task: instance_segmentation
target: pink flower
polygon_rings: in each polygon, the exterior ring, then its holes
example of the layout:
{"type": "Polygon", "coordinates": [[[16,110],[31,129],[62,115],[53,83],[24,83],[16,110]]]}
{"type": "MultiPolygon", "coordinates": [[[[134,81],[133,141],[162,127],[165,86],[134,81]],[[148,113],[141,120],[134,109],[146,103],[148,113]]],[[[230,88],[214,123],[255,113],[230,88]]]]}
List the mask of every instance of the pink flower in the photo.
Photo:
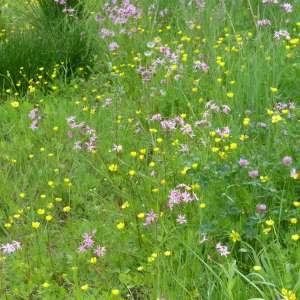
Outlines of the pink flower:
{"type": "Polygon", "coordinates": [[[259,175],[259,174],[258,170],[252,170],[248,172],[249,177],[254,178],[258,177],[259,175]]]}
{"type": "Polygon", "coordinates": [[[21,243],[17,241],[13,241],[10,243],[2,244],[0,245],[0,249],[3,253],[4,254],[11,254],[20,249],[21,249],[21,243]]]}
{"type": "Polygon", "coordinates": [[[106,253],[106,247],[104,247],[99,245],[95,248],[94,253],[97,257],[103,257],[106,253]]]}
{"type": "Polygon", "coordinates": [[[225,257],[229,255],[230,253],[227,246],[225,245],[220,244],[222,243],[217,243],[216,248],[217,252],[222,256],[226,256],[225,257]]]}
{"type": "Polygon", "coordinates": [[[263,27],[270,26],[271,25],[271,21],[267,19],[261,19],[263,20],[259,20],[258,19],[257,24],[259,27],[263,27]]]}
{"type": "Polygon", "coordinates": [[[249,165],[249,161],[247,159],[241,158],[240,157],[239,164],[241,167],[244,167],[249,165]]]}
{"type": "Polygon", "coordinates": [[[256,207],[256,212],[260,214],[265,213],[267,210],[267,205],[265,204],[257,204],[256,207]]]}
{"type": "Polygon", "coordinates": [[[118,43],[114,42],[111,42],[108,46],[109,51],[114,52],[112,51],[116,51],[119,47],[118,43]]]}
{"type": "Polygon", "coordinates": [[[147,214],[146,212],[146,217],[145,221],[144,226],[147,226],[153,223],[157,220],[158,216],[153,210],[150,210],[147,214]]]}
{"type": "Polygon", "coordinates": [[[282,160],[282,163],[287,166],[291,164],[293,160],[292,157],[288,156],[284,156],[282,160]]]}
{"type": "Polygon", "coordinates": [[[177,222],[178,223],[182,225],[182,224],[186,224],[187,222],[185,215],[179,214],[176,220],[177,222]]]}
{"type": "Polygon", "coordinates": [[[293,6],[289,3],[285,3],[281,5],[281,9],[282,8],[284,12],[288,13],[292,13],[293,9],[293,6]]]}

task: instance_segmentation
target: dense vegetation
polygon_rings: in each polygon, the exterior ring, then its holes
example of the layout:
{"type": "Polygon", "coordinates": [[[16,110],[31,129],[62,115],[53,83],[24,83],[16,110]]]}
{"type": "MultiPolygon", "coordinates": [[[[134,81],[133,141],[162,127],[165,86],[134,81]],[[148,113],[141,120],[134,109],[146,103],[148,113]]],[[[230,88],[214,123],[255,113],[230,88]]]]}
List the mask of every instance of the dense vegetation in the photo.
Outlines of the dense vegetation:
{"type": "Polygon", "coordinates": [[[99,0],[57,0],[13,1],[1,0],[0,5],[0,214],[0,299],[153,299],[166,300],[189,299],[276,299],[295,300],[300,298],[300,236],[299,227],[300,193],[300,110],[300,6],[298,1],[262,0],[233,1],[203,0],[113,0],[106,2],[99,0]]]}

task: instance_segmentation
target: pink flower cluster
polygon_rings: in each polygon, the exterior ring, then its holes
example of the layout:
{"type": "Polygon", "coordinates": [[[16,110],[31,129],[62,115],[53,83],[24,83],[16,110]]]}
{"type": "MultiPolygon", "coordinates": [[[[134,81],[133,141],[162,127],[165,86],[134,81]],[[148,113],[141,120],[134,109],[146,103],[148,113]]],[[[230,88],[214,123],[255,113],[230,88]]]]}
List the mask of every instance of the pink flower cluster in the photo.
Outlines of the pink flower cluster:
{"type": "Polygon", "coordinates": [[[264,27],[269,26],[271,25],[271,21],[268,19],[262,19],[257,21],[257,25],[260,27],[264,27]]]}
{"type": "Polygon", "coordinates": [[[131,3],[130,4],[130,0],[116,1],[118,0],[112,0],[111,2],[104,5],[104,9],[112,23],[117,24],[125,24],[131,19],[135,20],[139,18],[141,16],[142,12],[140,9],[131,3]]]}
{"type": "Polygon", "coordinates": [[[36,130],[38,127],[39,123],[42,118],[41,119],[40,113],[38,108],[34,108],[36,109],[31,110],[29,114],[28,115],[28,116],[31,121],[31,123],[30,127],[32,130],[36,130]]]}
{"type": "Polygon", "coordinates": [[[216,248],[217,252],[222,256],[228,256],[230,253],[227,246],[225,245],[220,244],[222,243],[217,243],[216,248]]]}
{"type": "Polygon", "coordinates": [[[274,34],[274,38],[277,40],[281,40],[279,39],[283,38],[287,40],[291,39],[290,38],[290,35],[288,31],[286,30],[278,30],[280,31],[276,31],[274,34]]]}
{"type": "Polygon", "coordinates": [[[176,186],[176,188],[171,190],[168,197],[168,203],[167,205],[169,209],[173,209],[174,206],[183,203],[188,203],[198,200],[196,195],[192,192],[191,193],[191,189],[188,185],[184,184],[180,184],[176,186]]]}
{"type": "Polygon", "coordinates": [[[60,5],[64,6],[63,12],[71,16],[74,16],[76,12],[77,11],[73,8],[67,6],[67,0],[55,0],[53,1],[60,5]]]}
{"type": "MultiPolygon", "coordinates": [[[[70,128],[73,129],[75,128],[80,129],[80,134],[84,137],[86,137],[86,139],[83,143],[81,140],[74,143],[74,149],[78,150],[85,149],[90,152],[95,150],[96,148],[96,144],[97,138],[95,130],[91,128],[83,122],[79,123],[76,123],[76,118],[75,116],[71,116],[67,118],[67,122],[70,128]]],[[[73,138],[73,132],[69,130],[68,134],[69,138],[73,138]]]]}
{"type": "Polygon", "coordinates": [[[10,243],[2,244],[0,245],[0,249],[3,253],[4,254],[11,254],[20,249],[21,249],[21,243],[17,241],[13,241],[10,243]]]}
{"type": "MultiPolygon", "coordinates": [[[[94,244],[94,240],[93,239],[96,233],[96,230],[94,230],[90,233],[84,233],[83,236],[83,240],[79,246],[78,249],[79,252],[85,252],[90,249],[93,248],[94,244]]],[[[93,252],[97,257],[101,257],[105,255],[106,253],[106,247],[98,245],[99,246],[94,247],[93,252]]]]}

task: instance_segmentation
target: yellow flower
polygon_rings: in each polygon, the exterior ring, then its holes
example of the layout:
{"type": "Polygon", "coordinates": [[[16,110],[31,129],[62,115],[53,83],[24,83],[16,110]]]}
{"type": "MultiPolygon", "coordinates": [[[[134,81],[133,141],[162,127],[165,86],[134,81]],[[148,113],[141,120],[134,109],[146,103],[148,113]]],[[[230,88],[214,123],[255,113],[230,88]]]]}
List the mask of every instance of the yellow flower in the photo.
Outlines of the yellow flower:
{"type": "Polygon", "coordinates": [[[117,289],[112,289],[111,291],[111,295],[116,296],[118,296],[120,293],[121,292],[117,289]]]}
{"type": "Polygon", "coordinates": [[[63,212],[67,213],[71,211],[71,207],[70,206],[66,206],[63,208],[63,212]]]}
{"type": "Polygon", "coordinates": [[[245,127],[249,126],[250,122],[250,118],[246,117],[243,119],[243,124],[245,127]]]}
{"type": "Polygon", "coordinates": [[[88,284],[84,284],[86,285],[81,286],[81,290],[83,291],[87,291],[89,289],[89,285],[88,284]]]}
{"type": "Polygon", "coordinates": [[[25,199],[26,194],[23,192],[22,191],[19,195],[19,197],[23,199],[24,197],[25,199]]]}
{"type": "Polygon", "coordinates": [[[270,91],[273,93],[277,93],[278,92],[278,88],[274,87],[270,87],[270,91]]]}
{"type": "Polygon", "coordinates": [[[263,183],[267,182],[269,179],[269,177],[267,176],[260,176],[260,181],[263,183]]]}
{"type": "Polygon", "coordinates": [[[136,216],[140,219],[142,219],[146,216],[145,215],[144,213],[140,213],[136,216]]]}
{"type": "Polygon", "coordinates": [[[18,101],[13,101],[10,103],[13,108],[18,108],[20,104],[18,101]]]}
{"type": "Polygon", "coordinates": [[[299,234],[293,234],[291,237],[292,240],[294,241],[298,241],[300,237],[299,234]]]}
{"type": "Polygon", "coordinates": [[[136,175],[136,171],[135,170],[131,170],[127,173],[130,174],[128,175],[132,177],[136,175]]]}
{"type": "Polygon", "coordinates": [[[149,164],[149,167],[153,168],[155,166],[155,162],[151,161],[149,164]]]}
{"type": "Polygon", "coordinates": [[[293,204],[295,207],[300,207],[300,201],[294,201],[293,204]]]}
{"type": "Polygon", "coordinates": [[[277,123],[283,120],[283,119],[280,115],[276,114],[274,115],[272,115],[272,119],[271,122],[273,123],[277,123]]]}
{"type": "Polygon", "coordinates": [[[46,221],[50,222],[48,221],[50,221],[54,218],[53,217],[52,215],[48,215],[45,217],[46,221]]]}
{"type": "Polygon", "coordinates": [[[125,228],[125,223],[124,222],[120,222],[116,225],[117,229],[122,230],[125,228]]]}
{"type": "Polygon", "coordinates": [[[121,207],[123,209],[125,209],[129,207],[130,206],[128,201],[127,201],[123,203],[121,207]]]}
{"type": "Polygon", "coordinates": [[[262,270],[262,267],[258,265],[255,265],[253,268],[254,271],[258,272],[262,270]]]}
{"type": "Polygon", "coordinates": [[[230,236],[231,239],[234,243],[240,240],[240,234],[237,232],[233,230],[232,229],[230,236]]]}
{"type": "Polygon", "coordinates": [[[200,203],[199,206],[199,208],[203,209],[206,208],[206,204],[204,203],[200,203]]]}
{"type": "Polygon", "coordinates": [[[39,215],[43,215],[45,212],[45,210],[40,208],[40,209],[37,210],[37,214],[39,215]]]}
{"type": "Polygon", "coordinates": [[[187,171],[191,168],[187,167],[184,167],[180,172],[182,176],[183,174],[183,176],[187,174],[187,171]]]}
{"type": "Polygon", "coordinates": [[[234,97],[234,93],[232,92],[227,92],[226,95],[228,98],[233,98],[234,97]]]}
{"type": "Polygon", "coordinates": [[[32,222],[32,228],[37,229],[40,227],[40,222],[32,222]]]}
{"type": "Polygon", "coordinates": [[[264,234],[268,234],[271,230],[273,228],[270,227],[266,227],[268,228],[264,228],[263,231],[264,234]]]}
{"type": "Polygon", "coordinates": [[[97,257],[92,257],[90,260],[91,265],[92,264],[96,264],[97,262],[97,257]]]}
{"type": "Polygon", "coordinates": [[[130,154],[131,157],[136,157],[137,156],[137,152],[135,151],[131,151],[130,154]]]}
{"type": "Polygon", "coordinates": [[[168,250],[164,252],[164,255],[167,256],[171,256],[172,254],[173,253],[169,250],[168,250]]]}
{"type": "Polygon", "coordinates": [[[281,292],[284,297],[283,300],[297,300],[296,294],[291,291],[288,290],[284,288],[282,288],[281,292]]]}
{"type": "Polygon", "coordinates": [[[54,182],[52,181],[48,181],[48,186],[52,188],[54,188],[54,182]]]}
{"type": "Polygon", "coordinates": [[[241,135],[240,136],[240,140],[243,141],[247,140],[249,137],[248,135],[243,134],[241,135]]]}
{"type": "Polygon", "coordinates": [[[41,286],[44,288],[47,288],[51,285],[47,282],[44,282],[41,286]]]}
{"type": "Polygon", "coordinates": [[[5,222],[4,227],[7,229],[11,228],[12,224],[10,223],[6,223],[5,222]]]}
{"type": "Polygon", "coordinates": [[[145,269],[144,268],[143,266],[139,266],[138,268],[137,266],[137,269],[140,273],[141,272],[145,269]]]}
{"type": "Polygon", "coordinates": [[[298,222],[297,218],[291,218],[290,221],[291,224],[297,224],[298,222]]]}
{"type": "Polygon", "coordinates": [[[110,164],[108,167],[109,171],[112,172],[117,172],[118,170],[118,165],[116,164],[110,164]]]}
{"type": "Polygon", "coordinates": [[[269,226],[273,226],[274,225],[274,221],[271,219],[267,220],[264,222],[269,226]]]}
{"type": "Polygon", "coordinates": [[[238,146],[237,143],[231,143],[230,145],[230,149],[233,150],[237,149],[238,146]]]}

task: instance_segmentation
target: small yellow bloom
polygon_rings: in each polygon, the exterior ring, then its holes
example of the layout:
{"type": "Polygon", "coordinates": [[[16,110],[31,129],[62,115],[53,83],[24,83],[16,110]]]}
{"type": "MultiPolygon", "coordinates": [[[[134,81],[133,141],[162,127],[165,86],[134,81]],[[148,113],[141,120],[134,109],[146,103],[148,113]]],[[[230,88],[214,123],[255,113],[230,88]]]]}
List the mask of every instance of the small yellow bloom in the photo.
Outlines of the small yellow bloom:
{"type": "Polygon", "coordinates": [[[127,173],[130,174],[128,175],[132,177],[136,175],[136,171],[135,170],[131,170],[127,173]]]}
{"type": "Polygon", "coordinates": [[[234,97],[234,93],[232,92],[227,92],[226,95],[228,98],[233,98],[234,97]]]}
{"type": "Polygon", "coordinates": [[[290,221],[291,224],[297,224],[298,222],[297,218],[291,218],[290,221]]]}
{"type": "Polygon", "coordinates": [[[278,92],[278,88],[274,87],[270,87],[270,91],[273,93],[277,93],[278,92]]]}
{"type": "Polygon", "coordinates": [[[281,292],[284,297],[283,300],[297,300],[296,294],[295,293],[284,288],[282,288],[281,292]]]}
{"type": "Polygon", "coordinates": [[[292,240],[294,241],[298,241],[300,237],[299,234],[293,234],[291,237],[292,240]]]}
{"type": "Polygon", "coordinates": [[[272,229],[271,227],[266,227],[268,228],[264,228],[263,231],[264,234],[268,234],[272,229]]]}
{"type": "Polygon", "coordinates": [[[109,171],[112,172],[117,172],[118,170],[118,165],[116,164],[110,164],[108,167],[109,171]]]}
{"type": "Polygon", "coordinates": [[[164,252],[164,255],[167,256],[171,256],[172,254],[173,253],[169,250],[168,250],[164,252]]]}
{"type": "Polygon", "coordinates": [[[243,119],[243,126],[247,127],[248,125],[249,127],[250,122],[250,118],[246,117],[243,119]]]}
{"type": "Polygon", "coordinates": [[[121,207],[123,209],[125,209],[129,207],[130,206],[128,201],[127,201],[123,203],[121,207]]]}
{"type": "Polygon", "coordinates": [[[123,230],[125,227],[125,223],[123,222],[119,222],[116,226],[118,230],[123,230]]]}
{"type": "Polygon", "coordinates": [[[144,213],[140,213],[136,216],[140,219],[144,219],[145,215],[144,213]]]}
{"type": "Polygon", "coordinates": [[[273,123],[277,123],[283,120],[283,119],[280,115],[276,114],[274,115],[272,115],[272,119],[271,122],[273,123]]]}
{"type": "Polygon", "coordinates": [[[206,204],[202,202],[202,203],[199,204],[199,208],[203,209],[206,208],[206,204]]]}
{"type": "Polygon", "coordinates": [[[230,145],[230,149],[233,150],[237,149],[238,146],[237,143],[231,143],[230,145]]]}
{"type": "Polygon", "coordinates": [[[7,230],[8,229],[12,227],[12,224],[10,223],[5,223],[4,226],[7,230]]]}
{"type": "Polygon", "coordinates": [[[71,207],[70,206],[66,206],[63,208],[63,212],[67,213],[71,211],[71,207]]]}
{"type": "Polygon", "coordinates": [[[260,181],[263,183],[267,182],[269,179],[269,177],[267,176],[260,176],[260,181]]]}
{"type": "Polygon", "coordinates": [[[13,101],[10,103],[13,108],[18,108],[20,105],[21,104],[17,101],[13,101]]]}
{"type": "Polygon", "coordinates": [[[230,236],[231,239],[234,243],[240,240],[240,234],[234,230],[232,230],[230,236]]]}
{"type": "Polygon", "coordinates": [[[300,207],[300,201],[294,201],[293,204],[295,207],[300,207]]]}
{"type": "Polygon", "coordinates": [[[253,268],[254,271],[258,272],[262,270],[262,267],[258,265],[255,265],[253,268]]]}
{"type": "Polygon", "coordinates": [[[151,161],[149,164],[149,167],[153,168],[155,166],[155,162],[151,161]]]}
{"type": "Polygon", "coordinates": [[[137,152],[135,151],[131,151],[130,154],[131,157],[136,157],[137,156],[137,152]]]}
{"type": "Polygon", "coordinates": [[[37,214],[40,215],[41,215],[45,214],[45,210],[40,208],[40,209],[37,210],[37,214]]]}
{"type": "Polygon", "coordinates": [[[141,272],[145,269],[144,268],[143,266],[139,266],[138,268],[137,266],[137,271],[141,272]]]}
{"type": "Polygon", "coordinates": [[[47,288],[51,285],[47,282],[44,282],[41,286],[44,288],[47,288]]]}
{"type": "Polygon", "coordinates": [[[269,226],[273,226],[274,225],[274,221],[271,219],[267,220],[264,222],[269,226]]]}
{"type": "Polygon", "coordinates": [[[96,264],[97,262],[97,257],[92,257],[90,260],[91,265],[92,264],[96,264]]]}
{"type": "Polygon", "coordinates": [[[88,284],[84,284],[86,285],[81,286],[81,290],[83,291],[87,291],[89,289],[89,285],[88,284]]]}
{"type": "Polygon", "coordinates": [[[49,222],[53,220],[53,216],[52,215],[48,215],[44,218],[47,219],[45,220],[49,222]]]}
{"type": "Polygon", "coordinates": [[[118,296],[120,293],[121,292],[117,289],[112,289],[111,291],[111,295],[116,296],[118,296]]]}
{"type": "Polygon", "coordinates": [[[32,222],[32,228],[37,229],[40,227],[40,222],[32,222]]]}
{"type": "Polygon", "coordinates": [[[19,197],[23,199],[24,197],[25,199],[26,194],[23,192],[22,191],[19,195],[19,197]]]}

